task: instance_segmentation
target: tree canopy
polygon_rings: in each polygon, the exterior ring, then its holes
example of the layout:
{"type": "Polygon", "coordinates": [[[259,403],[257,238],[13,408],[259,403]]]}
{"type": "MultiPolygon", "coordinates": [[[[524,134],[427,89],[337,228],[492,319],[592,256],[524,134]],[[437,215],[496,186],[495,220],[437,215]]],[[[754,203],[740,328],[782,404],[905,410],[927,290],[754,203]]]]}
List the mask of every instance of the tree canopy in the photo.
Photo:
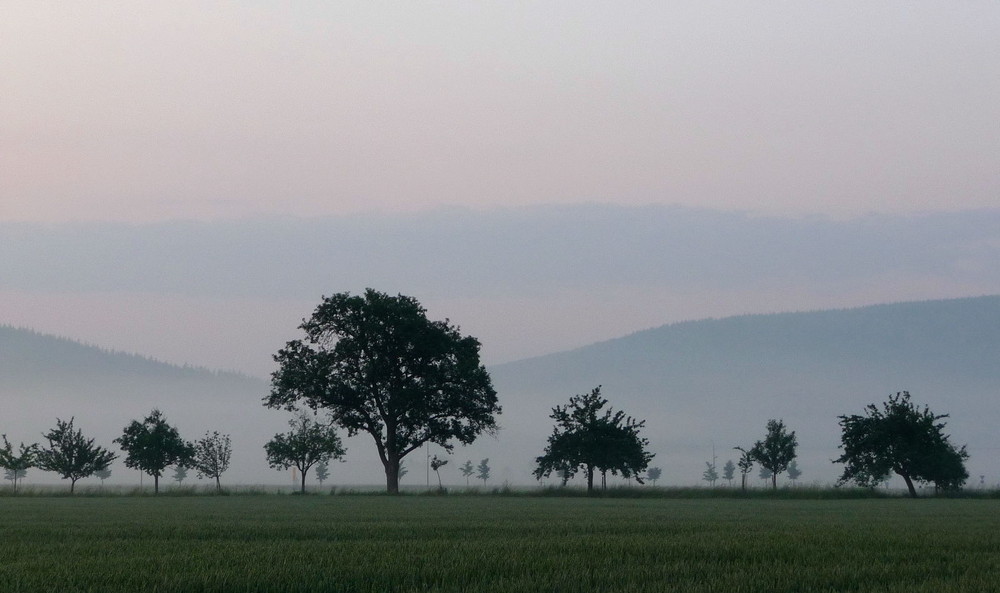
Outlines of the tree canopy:
{"type": "Polygon", "coordinates": [[[914,482],[932,483],[938,488],[948,490],[960,488],[969,477],[963,462],[968,458],[965,446],[956,448],[944,432],[946,414],[936,416],[926,405],[921,409],[911,401],[909,393],[904,391],[891,396],[881,407],[874,404],[866,406],[864,415],[840,415],[842,455],[834,462],[846,464],[839,483],[853,482],[864,487],[875,487],[894,473],[902,477],[911,497],[917,497],[914,482]]]}
{"type": "Polygon", "coordinates": [[[536,458],[535,476],[539,479],[555,472],[566,481],[581,469],[586,473],[588,491],[593,491],[594,471],[602,473],[602,483],[606,488],[606,475],[609,471],[614,475],[620,474],[626,477],[635,477],[639,483],[643,483],[641,476],[654,455],[646,451],[648,440],[639,436],[639,431],[644,425],[644,421],[638,421],[622,412],[604,408],[609,402],[601,396],[601,386],[586,394],[572,396],[568,405],[554,407],[550,416],[556,423],[542,456],[536,458]]]}
{"type": "Polygon", "coordinates": [[[158,493],[159,479],[167,467],[174,465],[190,466],[195,452],[194,446],[181,438],[177,429],[169,424],[160,410],[155,409],[141,422],[134,420],[124,428],[123,435],[114,440],[126,454],[125,463],[127,467],[145,472],[154,478],[154,492],[158,493]]]}
{"type": "Polygon", "coordinates": [[[469,445],[480,433],[496,431],[495,415],[501,410],[489,376],[479,357],[480,343],[475,337],[464,336],[447,321],[430,321],[418,300],[404,295],[392,296],[369,289],[361,297],[343,293],[324,298],[311,317],[301,324],[306,337],[288,342],[274,357],[280,368],[272,374],[272,391],[264,400],[268,407],[294,409],[300,404],[328,411],[336,423],[352,436],[362,432],[371,435],[385,470],[387,491],[397,493],[400,462],[407,455],[429,441],[451,452],[454,441],[469,445]]]}
{"type": "Polygon", "coordinates": [[[96,446],[93,439],[86,439],[80,430],[74,428],[74,418],[67,422],[57,419],[56,426],[43,436],[48,442],[48,446],[40,450],[37,456],[36,465],[40,469],[57,473],[64,479],[70,479],[70,493],[74,492],[76,480],[88,477],[101,470],[106,470],[117,457],[117,455],[100,446],[96,446]]]}

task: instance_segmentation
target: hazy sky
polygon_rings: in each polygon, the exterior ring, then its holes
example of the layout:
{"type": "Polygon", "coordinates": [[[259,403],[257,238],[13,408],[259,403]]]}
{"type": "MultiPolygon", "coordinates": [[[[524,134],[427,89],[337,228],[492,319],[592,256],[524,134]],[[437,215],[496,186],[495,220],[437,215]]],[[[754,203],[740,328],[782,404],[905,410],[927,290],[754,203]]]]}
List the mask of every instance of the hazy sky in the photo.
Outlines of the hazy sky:
{"type": "Polygon", "coordinates": [[[571,347],[672,321],[715,315],[817,308],[1000,292],[991,259],[1000,247],[1000,237],[967,230],[975,215],[951,222],[954,237],[977,237],[974,245],[935,238],[921,221],[916,232],[898,221],[917,212],[995,208],[1000,202],[1000,6],[994,2],[557,3],[479,2],[0,2],[0,225],[2,323],[13,323],[161,358],[265,374],[270,357],[324,294],[367,287],[418,296],[435,317],[449,317],[483,340],[486,360],[497,362],[571,347]],[[861,240],[851,227],[814,230],[809,220],[855,221],[866,229],[861,240]],[[342,241],[317,245],[286,238],[337,232],[342,241]],[[715,210],[711,216],[644,208],[670,204],[715,210]],[[925,237],[933,248],[905,252],[899,239],[925,237]],[[180,218],[221,226],[171,226],[180,218]],[[624,239],[659,235],[675,237],[622,244],[624,239]],[[703,243],[699,237],[722,232],[727,241],[703,243]],[[910,261],[916,252],[946,263],[910,261]],[[88,225],[110,220],[127,226],[88,225]]]}
{"type": "Polygon", "coordinates": [[[544,2],[129,2],[0,2],[0,220],[161,220],[416,211],[442,205],[490,207],[587,201],[626,204],[670,203],[769,213],[844,215],[992,206],[1000,200],[1000,4],[993,2],[544,2]]]}

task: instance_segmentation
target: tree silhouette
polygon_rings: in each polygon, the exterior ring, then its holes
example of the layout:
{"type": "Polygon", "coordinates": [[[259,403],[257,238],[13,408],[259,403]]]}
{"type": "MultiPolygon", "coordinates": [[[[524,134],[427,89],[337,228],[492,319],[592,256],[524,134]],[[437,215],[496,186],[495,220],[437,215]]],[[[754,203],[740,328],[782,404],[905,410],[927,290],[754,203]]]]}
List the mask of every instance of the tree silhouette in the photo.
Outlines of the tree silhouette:
{"type": "Polygon", "coordinates": [[[319,463],[327,462],[331,459],[341,459],[346,452],[333,426],[322,424],[313,420],[307,412],[301,412],[288,422],[292,430],[287,433],[274,435],[264,446],[268,463],[271,468],[286,470],[294,466],[298,470],[301,482],[300,493],[306,493],[306,476],[310,468],[319,463]]]}
{"type": "Polygon", "coordinates": [[[741,456],[737,463],[737,465],[741,473],[741,490],[745,492],[746,488],[747,475],[749,474],[753,467],[753,459],[750,455],[750,453],[741,447],[734,447],[734,449],[741,452],[741,456]]]}
{"type": "Polygon", "coordinates": [[[316,465],[314,474],[321,487],[325,481],[329,478],[329,466],[328,462],[321,462],[316,465]]]}
{"type": "Polygon", "coordinates": [[[764,440],[755,442],[749,453],[751,458],[769,471],[773,489],[777,488],[776,480],[778,474],[785,471],[796,455],[797,440],[794,431],[788,433],[782,420],[770,419],[767,424],[767,433],[764,440]]]}
{"type": "Polygon", "coordinates": [[[440,459],[436,454],[430,462],[430,466],[437,476],[439,483],[439,490],[444,491],[439,471],[442,467],[448,463],[448,459],[440,459]]]}
{"type": "Polygon", "coordinates": [[[361,297],[342,292],[326,298],[300,327],[307,337],[289,342],[274,357],[280,368],[272,374],[272,392],[264,401],[268,407],[293,409],[300,401],[315,409],[327,409],[335,421],[352,436],[364,431],[372,437],[385,471],[388,493],[398,493],[399,467],[403,458],[429,441],[451,452],[454,441],[469,445],[480,433],[496,431],[495,415],[501,410],[488,373],[479,360],[480,343],[475,337],[463,336],[447,321],[428,321],[425,310],[414,298],[401,295],[394,297],[369,289],[361,297]]]}
{"type": "Polygon", "coordinates": [[[70,493],[74,493],[76,481],[91,476],[97,471],[105,469],[117,458],[116,454],[94,444],[94,439],[86,439],[80,430],[74,428],[74,418],[67,422],[57,419],[55,427],[43,435],[49,445],[38,452],[36,464],[39,469],[56,473],[64,479],[69,479],[71,484],[70,493]]]}
{"type": "Polygon", "coordinates": [[[788,466],[786,471],[789,479],[794,483],[802,474],[801,470],[799,469],[795,460],[793,460],[788,466]]]}
{"type": "Polygon", "coordinates": [[[127,467],[139,470],[154,477],[154,493],[158,493],[159,479],[166,468],[173,465],[190,466],[195,452],[192,444],[182,439],[176,429],[167,423],[165,417],[158,409],[154,409],[142,422],[132,421],[124,430],[122,436],[114,440],[126,454],[125,463],[127,467]]]}
{"type": "Polygon", "coordinates": [[[177,485],[182,485],[184,479],[186,479],[188,475],[188,472],[186,467],[182,465],[176,465],[174,471],[172,478],[179,484],[177,485]]]}
{"type": "Polygon", "coordinates": [[[477,467],[477,479],[483,480],[485,486],[487,481],[490,477],[490,467],[488,463],[489,459],[486,458],[481,460],[481,461],[477,467]]]}
{"type": "Polygon", "coordinates": [[[648,440],[639,436],[639,431],[644,425],[644,421],[638,421],[610,408],[602,412],[608,401],[601,396],[599,386],[588,394],[572,396],[568,405],[554,407],[550,416],[556,422],[543,455],[537,458],[534,473],[537,480],[559,471],[564,477],[564,482],[582,468],[587,477],[588,492],[593,492],[594,472],[600,470],[602,477],[602,486],[606,488],[606,475],[609,471],[614,475],[620,474],[627,478],[635,477],[639,483],[644,483],[640,477],[654,456],[646,450],[648,440]]]}
{"type": "Polygon", "coordinates": [[[956,448],[944,432],[945,423],[939,421],[949,415],[935,415],[925,406],[922,410],[913,404],[909,392],[898,392],[880,407],[873,404],[866,406],[864,415],[840,416],[842,455],[834,462],[846,464],[839,483],[854,482],[863,487],[874,487],[885,480],[892,471],[903,478],[911,497],[918,496],[913,482],[934,483],[936,488],[951,490],[960,488],[969,477],[963,462],[968,458],[965,446],[956,448]]]}
{"type": "Polygon", "coordinates": [[[723,472],[722,477],[728,482],[730,487],[732,487],[732,483],[735,475],[735,471],[736,467],[732,460],[727,460],[727,461],[723,468],[723,472]]]}
{"type": "Polygon", "coordinates": [[[206,432],[204,437],[194,443],[195,454],[193,460],[193,466],[199,478],[206,477],[216,481],[217,492],[221,492],[221,476],[229,467],[231,456],[231,440],[229,434],[221,434],[216,431],[212,433],[206,432]]]}
{"type": "Polygon", "coordinates": [[[647,470],[647,478],[651,481],[653,486],[655,486],[657,480],[661,478],[662,472],[661,468],[657,467],[652,467],[647,470]]]}
{"type": "Polygon", "coordinates": [[[470,477],[475,473],[475,469],[473,464],[472,464],[471,460],[467,460],[460,468],[462,474],[467,480],[467,486],[471,485],[470,484],[470,477]]]}
{"type": "Polygon", "coordinates": [[[35,461],[38,450],[38,444],[26,445],[21,441],[16,453],[13,446],[7,439],[6,435],[1,435],[3,442],[3,446],[0,450],[0,467],[13,472],[13,494],[17,495],[17,483],[20,478],[18,472],[23,472],[35,466],[35,461]]]}
{"type": "Polygon", "coordinates": [[[717,481],[719,476],[714,464],[710,462],[706,462],[706,468],[703,474],[702,479],[710,483],[711,487],[715,487],[715,482],[717,481]]]}

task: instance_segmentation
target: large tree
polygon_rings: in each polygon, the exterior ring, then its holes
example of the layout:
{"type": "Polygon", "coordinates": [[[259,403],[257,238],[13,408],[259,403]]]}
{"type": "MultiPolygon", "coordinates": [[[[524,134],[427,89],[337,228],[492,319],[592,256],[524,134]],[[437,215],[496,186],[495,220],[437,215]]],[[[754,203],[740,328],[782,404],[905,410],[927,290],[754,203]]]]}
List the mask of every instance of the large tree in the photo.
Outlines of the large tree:
{"type": "Polygon", "coordinates": [[[16,496],[17,490],[17,482],[21,476],[20,472],[25,472],[29,469],[35,466],[35,462],[38,451],[38,444],[25,445],[22,441],[16,451],[5,435],[1,435],[3,441],[3,445],[0,449],[0,467],[12,472],[13,476],[13,492],[16,496]]]}
{"type": "Polygon", "coordinates": [[[763,440],[756,441],[748,452],[750,457],[764,469],[769,471],[773,489],[777,488],[777,475],[785,471],[796,455],[797,439],[794,431],[788,432],[782,420],[770,419],[767,424],[767,434],[763,440]]]}
{"type": "Polygon", "coordinates": [[[64,479],[71,480],[70,494],[74,493],[76,481],[90,476],[98,471],[107,469],[118,456],[100,446],[94,445],[94,439],[88,439],[84,437],[81,430],[74,428],[74,418],[67,422],[57,419],[56,426],[43,436],[48,442],[48,446],[40,450],[37,456],[36,465],[40,469],[57,473],[64,479]]]}
{"type": "Polygon", "coordinates": [[[341,459],[346,451],[333,426],[315,421],[307,412],[301,412],[288,422],[292,430],[287,433],[275,435],[264,447],[268,463],[272,468],[286,470],[294,466],[298,471],[301,479],[301,492],[306,493],[306,474],[313,465],[328,462],[332,459],[341,459]]]}
{"type": "Polygon", "coordinates": [[[846,464],[839,483],[853,482],[863,487],[874,487],[885,480],[893,472],[903,478],[911,497],[918,496],[913,482],[933,483],[936,487],[948,490],[960,488],[968,477],[964,462],[968,457],[965,446],[957,448],[950,442],[950,436],[943,432],[945,425],[941,420],[949,416],[933,414],[927,406],[920,408],[912,402],[908,392],[898,392],[880,406],[873,404],[866,406],[864,415],[847,415],[839,417],[842,430],[841,445],[843,453],[835,462],[846,464]]]}
{"type": "Polygon", "coordinates": [[[388,492],[398,493],[400,464],[404,457],[429,441],[451,452],[454,441],[469,445],[480,433],[496,431],[495,415],[501,411],[488,373],[479,358],[480,342],[474,337],[461,335],[448,321],[430,321],[418,300],[404,295],[392,296],[369,289],[361,297],[343,293],[324,298],[311,317],[301,323],[306,337],[290,342],[273,357],[280,367],[272,375],[272,392],[264,399],[266,406],[294,410],[300,404],[327,411],[350,436],[364,432],[372,437],[385,471],[388,492]]]}
{"type": "Polygon", "coordinates": [[[161,411],[155,408],[142,422],[135,420],[125,427],[122,435],[115,440],[126,453],[125,463],[127,467],[141,471],[154,477],[154,493],[158,493],[159,479],[167,467],[175,465],[191,466],[195,452],[194,445],[182,439],[177,429],[168,424],[161,411]]]}
{"type": "Polygon", "coordinates": [[[610,408],[603,410],[608,402],[602,395],[599,386],[587,394],[571,396],[569,404],[553,408],[551,417],[556,423],[542,456],[536,458],[535,477],[540,479],[554,472],[563,476],[566,481],[580,470],[586,472],[588,492],[593,492],[595,470],[602,473],[602,485],[606,488],[606,475],[609,471],[614,475],[620,474],[626,477],[635,477],[639,483],[643,483],[641,476],[654,455],[646,451],[648,440],[639,436],[639,431],[644,425],[644,421],[638,421],[610,408]]]}
{"type": "Polygon", "coordinates": [[[217,492],[221,492],[221,476],[229,467],[231,456],[231,437],[227,434],[221,434],[217,431],[210,433],[206,431],[205,436],[194,443],[193,466],[199,478],[206,477],[216,481],[217,492]]]}

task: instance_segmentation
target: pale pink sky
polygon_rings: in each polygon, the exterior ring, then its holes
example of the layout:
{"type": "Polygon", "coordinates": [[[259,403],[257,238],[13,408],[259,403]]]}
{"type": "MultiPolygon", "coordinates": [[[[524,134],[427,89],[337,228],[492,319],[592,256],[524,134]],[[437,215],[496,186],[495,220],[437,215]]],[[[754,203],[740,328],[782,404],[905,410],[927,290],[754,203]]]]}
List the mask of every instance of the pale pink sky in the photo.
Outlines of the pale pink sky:
{"type": "Polygon", "coordinates": [[[484,207],[572,202],[671,203],[784,214],[847,215],[995,206],[1000,197],[1000,5],[993,2],[877,2],[685,3],[508,2],[422,3],[130,2],[4,2],[0,14],[0,220],[149,220],[336,214],[360,211],[409,211],[444,205],[484,207]]]}

